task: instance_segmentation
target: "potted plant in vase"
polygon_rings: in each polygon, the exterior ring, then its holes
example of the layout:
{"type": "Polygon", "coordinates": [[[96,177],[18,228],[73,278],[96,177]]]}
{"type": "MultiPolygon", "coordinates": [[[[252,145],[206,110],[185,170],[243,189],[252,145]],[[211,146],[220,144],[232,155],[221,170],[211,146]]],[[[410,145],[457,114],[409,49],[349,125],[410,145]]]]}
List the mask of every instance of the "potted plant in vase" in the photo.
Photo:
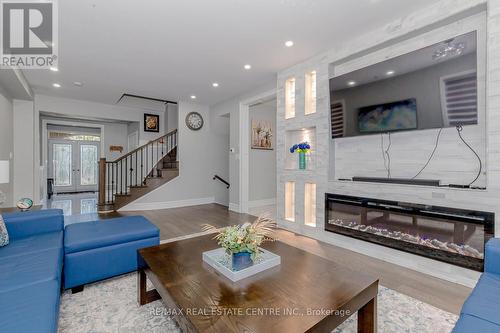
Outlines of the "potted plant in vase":
{"type": "Polygon", "coordinates": [[[246,223],[242,225],[237,225],[226,227],[220,230],[212,225],[203,225],[203,231],[217,231],[218,233],[214,238],[221,247],[225,249],[226,253],[232,256],[232,267],[233,271],[238,271],[244,269],[253,265],[254,261],[258,258],[259,252],[259,246],[265,241],[274,241],[273,235],[276,224],[271,218],[261,216],[252,223],[246,223]]]}
{"type": "Polygon", "coordinates": [[[311,147],[309,143],[307,142],[301,142],[303,143],[296,144],[290,148],[290,153],[294,154],[292,153],[298,152],[299,156],[299,169],[301,170],[305,170],[307,166],[306,165],[306,153],[310,152],[311,147]]]}

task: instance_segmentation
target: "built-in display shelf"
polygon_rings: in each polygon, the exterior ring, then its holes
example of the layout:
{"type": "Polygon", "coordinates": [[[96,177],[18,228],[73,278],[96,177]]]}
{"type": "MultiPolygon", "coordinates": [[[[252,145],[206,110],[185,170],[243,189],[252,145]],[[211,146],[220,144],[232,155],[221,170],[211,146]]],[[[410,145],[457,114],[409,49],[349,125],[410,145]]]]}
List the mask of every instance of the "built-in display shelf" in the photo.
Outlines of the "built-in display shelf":
{"type": "Polygon", "coordinates": [[[287,130],[285,136],[285,146],[287,150],[286,152],[285,165],[285,170],[298,170],[302,171],[313,170],[316,168],[316,127],[309,127],[295,130],[287,130]],[[311,149],[306,155],[306,170],[299,170],[299,158],[298,153],[290,153],[289,149],[295,144],[301,143],[302,142],[307,142],[311,145],[311,149]]]}

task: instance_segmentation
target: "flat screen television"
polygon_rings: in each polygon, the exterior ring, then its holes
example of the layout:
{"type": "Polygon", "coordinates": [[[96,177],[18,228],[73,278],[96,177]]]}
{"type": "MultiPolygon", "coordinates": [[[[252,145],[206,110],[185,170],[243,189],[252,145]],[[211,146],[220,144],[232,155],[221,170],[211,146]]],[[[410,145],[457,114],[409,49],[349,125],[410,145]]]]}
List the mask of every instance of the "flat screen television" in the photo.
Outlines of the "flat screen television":
{"type": "Polygon", "coordinates": [[[418,128],[417,119],[417,102],[415,98],[410,99],[359,108],[358,113],[358,129],[360,133],[369,133],[386,132],[417,129],[418,128]]]}
{"type": "Polygon", "coordinates": [[[484,104],[485,92],[484,71],[478,74],[477,34],[473,31],[417,50],[364,67],[358,68],[360,60],[331,64],[330,93],[330,125],[332,139],[401,131],[421,130],[474,125],[479,124],[480,106],[484,104]],[[348,72],[349,67],[357,68],[348,72]]]}

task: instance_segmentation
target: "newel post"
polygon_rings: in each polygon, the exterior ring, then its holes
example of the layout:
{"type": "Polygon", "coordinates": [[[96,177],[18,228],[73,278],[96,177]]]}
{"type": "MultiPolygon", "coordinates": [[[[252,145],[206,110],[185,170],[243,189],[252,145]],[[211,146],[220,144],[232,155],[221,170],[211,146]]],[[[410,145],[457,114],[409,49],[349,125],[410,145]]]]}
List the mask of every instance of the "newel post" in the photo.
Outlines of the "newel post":
{"type": "Polygon", "coordinates": [[[100,158],[99,163],[99,184],[98,205],[102,207],[106,204],[106,158],[100,158]]]}

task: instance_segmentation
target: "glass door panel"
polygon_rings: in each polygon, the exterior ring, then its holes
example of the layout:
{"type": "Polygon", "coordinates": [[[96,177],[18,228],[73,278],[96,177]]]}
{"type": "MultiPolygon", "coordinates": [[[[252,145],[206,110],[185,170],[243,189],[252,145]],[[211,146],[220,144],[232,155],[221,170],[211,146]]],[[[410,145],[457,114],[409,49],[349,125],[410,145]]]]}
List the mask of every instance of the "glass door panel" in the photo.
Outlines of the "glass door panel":
{"type": "Polygon", "coordinates": [[[68,190],[70,191],[74,189],[72,160],[73,162],[73,150],[72,143],[54,143],[52,146],[52,154],[54,186],[60,188],[60,190],[68,190]]]}
{"type": "Polygon", "coordinates": [[[81,171],[80,180],[80,185],[84,186],[93,185],[97,185],[98,181],[98,150],[96,145],[80,144],[80,173],[81,171]]]}
{"type": "Polygon", "coordinates": [[[78,166],[75,173],[76,191],[81,192],[93,191],[94,192],[98,190],[98,162],[100,154],[99,149],[100,145],[99,142],[80,141],[75,143],[78,151],[78,156],[75,156],[76,160],[74,164],[78,166]]]}
{"type": "Polygon", "coordinates": [[[49,147],[49,168],[48,173],[54,180],[54,193],[85,192],[96,192],[98,189],[98,162],[100,154],[100,142],[84,141],[56,140],[51,140],[49,147]]]}

